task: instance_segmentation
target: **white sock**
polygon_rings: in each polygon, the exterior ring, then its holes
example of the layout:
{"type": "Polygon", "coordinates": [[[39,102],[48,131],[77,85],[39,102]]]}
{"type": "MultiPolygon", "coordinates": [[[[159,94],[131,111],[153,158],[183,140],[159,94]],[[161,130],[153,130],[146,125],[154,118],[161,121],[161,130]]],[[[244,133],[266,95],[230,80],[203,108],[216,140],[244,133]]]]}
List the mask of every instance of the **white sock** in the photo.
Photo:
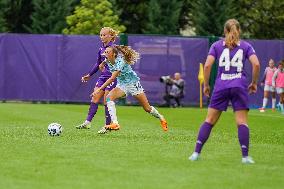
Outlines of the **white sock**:
{"type": "Polygon", "coordinates": [[[108,101],[107,104],[108,109],[112,122],[113,123],[118,124],[118,122],[116,112],[115,102],[113,101],[108,101]]]}
{"type": "Polygon", "coordinates": [[[165,118],[152,106],[150,107],[152,108],[150,114],[155,117],[160,119],[160,120],[165,118]]]}
{"type": "Polygon", "coordinates": [[[262,108],[266,108],[267,102],[268,102],[268,98],[263,98],[263,104],[262,108]]]}
{"type": "Polygon", "coordinates": [[[87,124],[91,123],[91,122],[87,120],[86,119],[84,123],[87,124]]]}
{"type": "Polygon", "coordinates": [[[272,108],[275,109],[276,99],[277,98],[272,98],[272,108]]]}

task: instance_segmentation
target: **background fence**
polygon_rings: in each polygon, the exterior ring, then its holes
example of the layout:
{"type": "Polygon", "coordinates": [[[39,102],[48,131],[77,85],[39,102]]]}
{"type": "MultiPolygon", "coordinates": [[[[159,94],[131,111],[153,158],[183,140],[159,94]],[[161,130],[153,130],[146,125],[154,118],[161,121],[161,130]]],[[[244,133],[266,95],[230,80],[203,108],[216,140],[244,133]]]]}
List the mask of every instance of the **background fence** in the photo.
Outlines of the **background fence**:
{"type": "MultiPolygon", "coordinates": [[[[0,100],[48,101],[69,102],[90,102],[89,94],[92,92],[96,80],[99,74],[97,74],[87,83],[81,83],[80,78],[89,71],[96,62],[98,49],[101,44],[100,40],[98,36],[88,36],[44,35],[6,34],[0,34],[0,100]]],[[[204,37],[196,38],[155,36],[129,35],[121,38],[121,42],[128,44],[141,53],[141,60],[134,65],[135,70],[141,78],[141,82],[151,103],[160,104],[163,102],[162,97],[164,93],[164,84],[159,82],[160,76],[172,74],[179,71],[186,82],[183,104],[190,105],[195,105],[199,103],[199,85],[197,77],[198,75],[199,64],[205,61],[210,44],[214,39],[204,37]]],[[[261,62],[261,72],[263,72],[269,59],[272,58],[277,61],[284,58],[284,40],[248,40],[254,47],[261,62]]],[[[256,106],[261,103],[262,93],[261,87],[257,94],[250,97],[250,106],[256,106]]],[[[246,62],[245,69],[250,76],[251,74],[251,66],[246,62]]],[[[133,99],[129,97],[128,102],[132,103],[133,99]]],[[[213,69],[212,75],[212,79],[216,73],[213,69]]],[[[204,102],[208,101],[204,97],[204,102]]]]}

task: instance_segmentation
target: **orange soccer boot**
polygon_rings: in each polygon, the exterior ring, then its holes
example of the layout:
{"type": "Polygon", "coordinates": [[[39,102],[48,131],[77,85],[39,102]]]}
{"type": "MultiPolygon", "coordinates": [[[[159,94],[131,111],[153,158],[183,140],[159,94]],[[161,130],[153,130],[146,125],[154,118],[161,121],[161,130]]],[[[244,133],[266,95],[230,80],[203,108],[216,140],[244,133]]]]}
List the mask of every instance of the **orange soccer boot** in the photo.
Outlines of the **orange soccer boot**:
{"type": "Polygon", "coordinates": [[[106,125],[105,128],[108,130],[119,130],[120,129],[120,125],[116,123],[111,123],[110,125],[106,125]]]}
{"type": "Polygon", "coordinates": [[[161,126],[164,131],[168,131],[167,121],[164,119],[159,122],[161,122],[161,126]]]}

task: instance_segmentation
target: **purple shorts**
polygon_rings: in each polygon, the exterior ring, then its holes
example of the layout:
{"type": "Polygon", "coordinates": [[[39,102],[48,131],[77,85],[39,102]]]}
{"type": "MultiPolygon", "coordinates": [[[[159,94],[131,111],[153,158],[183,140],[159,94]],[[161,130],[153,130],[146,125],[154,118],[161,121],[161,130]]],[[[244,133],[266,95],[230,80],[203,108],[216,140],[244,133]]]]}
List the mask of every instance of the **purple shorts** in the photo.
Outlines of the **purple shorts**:
{"type": "MultiPolygon", "coordinates": [[[[102,86],[107,80],[109,78],[99,78],[96,83],[95,86],[96,88],[97,86],[97,88],[102,86]]],[[[117,84],[117,80],[115,80],[115,81],[111,83],[104,89],[103,90],[103,91],[108,90],[106,91],[110,91],[114,88],[115,88],[117,84]]]]}
{"type": "Polygon", "coordinates": [[[226,111],[230,101],[232,105],[234,111],[243,110],[249,110],[248,101],[248,91],[245,89],[237,87],[233,88],[230,88],[215,92],[214,90],[210,101],[209,107],[212,108],[222,111],[226,111]]]}

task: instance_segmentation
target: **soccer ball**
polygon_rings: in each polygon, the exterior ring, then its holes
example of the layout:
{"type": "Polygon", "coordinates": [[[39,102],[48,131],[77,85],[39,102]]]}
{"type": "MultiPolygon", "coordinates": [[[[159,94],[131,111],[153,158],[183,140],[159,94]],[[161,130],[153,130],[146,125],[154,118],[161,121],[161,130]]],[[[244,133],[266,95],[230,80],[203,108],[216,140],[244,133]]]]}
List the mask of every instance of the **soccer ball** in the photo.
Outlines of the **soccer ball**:
{"type": "Polygon", "coordinates": [[[63,130],[63,127],[58,123],[51,123],[50,125],[49,123],[48,130],[48,134],[51,136],[60,136],[63,130]]]}

